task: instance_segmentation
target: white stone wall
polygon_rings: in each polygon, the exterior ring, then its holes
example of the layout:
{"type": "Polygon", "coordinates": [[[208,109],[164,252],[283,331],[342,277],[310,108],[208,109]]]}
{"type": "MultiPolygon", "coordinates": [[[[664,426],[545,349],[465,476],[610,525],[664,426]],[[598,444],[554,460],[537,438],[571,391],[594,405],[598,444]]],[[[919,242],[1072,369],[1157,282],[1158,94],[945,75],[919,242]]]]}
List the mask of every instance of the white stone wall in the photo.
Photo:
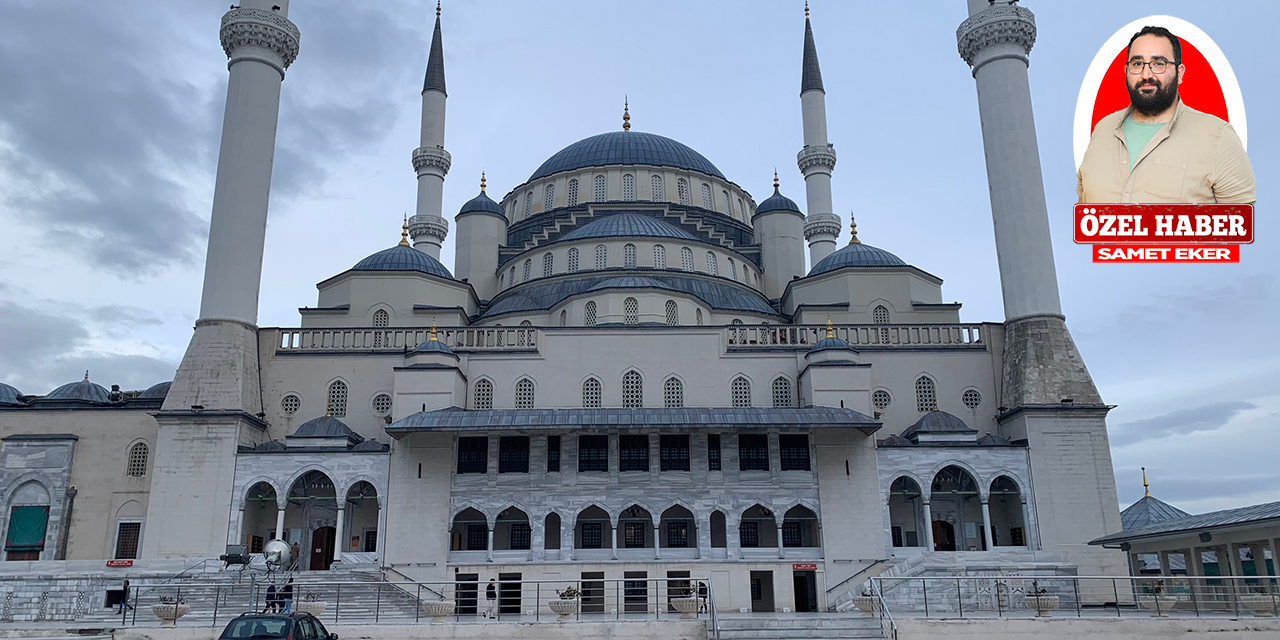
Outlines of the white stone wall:
{"type": "Polygon", "coordinates": [[[890,324],[907,324],[956,323],[960,322],[958,307],[923,307],[915,303],[944,303],[940,279],[913,268],[869,268],[835,271],[792,282],[782,300],[784,312],[798,314],[797,322],[804,324],[824,324],[828,314],[836,324],[872,324],[874,307],[882,305],[888,310],[890,324]]]}
{"type": "Polygon", "coordinates": [[[446,281],[435,277],[415,272],[347,272],[319,283],[318,307],[325,310],[349,304],[349,310],[339,312],[308,310],[302,310],[302,327],[373,327],[373,315],[379,310],[386,310],[389,316],[389,326],[429,326],[433,319],[443,326],[465,324],[468,318],[477,312],[479,301],[466,284],[446,281]],[[415,309],[415,306],[427,306],[431,309],[415,309]]]}

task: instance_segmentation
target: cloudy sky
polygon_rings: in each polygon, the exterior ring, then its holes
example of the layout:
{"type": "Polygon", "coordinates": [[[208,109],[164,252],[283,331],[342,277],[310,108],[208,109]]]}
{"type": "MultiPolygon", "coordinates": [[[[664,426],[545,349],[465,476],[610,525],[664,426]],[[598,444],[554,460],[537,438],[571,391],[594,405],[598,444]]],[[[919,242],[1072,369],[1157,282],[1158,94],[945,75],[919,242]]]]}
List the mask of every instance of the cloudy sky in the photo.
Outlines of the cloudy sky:
{"type": "MultiPolygon", "coordinates": [[[[227,73],[216,30],[228,2],[177,0],[145,5],[95,0],[4,0],[0,13],[0,380],[39,395],[90,370],[94,381],[137,389],[170,378],[189,339],[198,304],[227,73]]],[[[1030,75],[1064,308],[1073,334],[1112,412],[1109,421],[1122,506],[1142,496],[1138,466],[1147,465],[1156,495],[1192,513],[1280,499],[1280,349],[1279,231],[1264,212],[1239,265],[1093,265],[1086,247],[1070,243],[1070,208],[1076,198],[1070,127],[1080,83],[1097,48],[1120,26],[1152,13],[1152,3],[1125,0],[1027,1],[1040,25],[1030,75]]],[[[577,139],[619,127],[623,95],[629,96],[634,128],[673,137],[700,151],[761,200],[777,166],[785,193],[803,203],[803,182],[794,162],[801,138],[798,94],[803,21],[801,1],[514,2],[449,0],[443,11],[450,114],[445,142],[454,160],[445,191],[446,213],[476,194],[482,168],[496,197],[522,182],[546,157],[577,139]]],[[[955,27],[967,16],[963,0],[900,2],[812,0],[814,26],[826,87],[831,139],[841,154],[832,185],[838,214],[856,216],[861,238],[945,279],[944,296],[964,303],[964,321],[1003,320],[974,83],[955,49],[955,27]]],[[[417,140],[421,85],[434,2],[295,0],[290,15],[303,32],[301,54],[284,84],[260,309],[262,326],[297,326],[297,307],[315,304],[315,283],[398,241],[401,216],[414,208],[415,182],[409,159],[417,140]]],[[[1279,98],[1272,46],[1280,2],[1243,0],[1228,4],[1164,0],[1159,11],[1190,21],[1218,41],[1240,80],[1249,117],[1249,149],[1264,204],[1280,167],[1275,103],[1279,98]]]]}

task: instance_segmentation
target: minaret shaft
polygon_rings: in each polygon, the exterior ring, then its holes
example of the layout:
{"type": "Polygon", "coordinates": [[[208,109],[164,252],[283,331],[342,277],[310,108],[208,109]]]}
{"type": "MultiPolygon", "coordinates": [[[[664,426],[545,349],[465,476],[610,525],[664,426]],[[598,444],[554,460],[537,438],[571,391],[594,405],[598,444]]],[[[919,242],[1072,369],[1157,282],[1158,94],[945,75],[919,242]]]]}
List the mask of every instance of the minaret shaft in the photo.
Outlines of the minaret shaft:
{"type": "Polygon", "coordinates": [[[803,233],[810,247],[810,266],[815,265],[834,251],[841,226],[840,218],[834,212],[831,185],[831,174],[836,162],[834,149],[828,140],[824,90],[811,26],[806,9],[805,33],[802,72],[801,101],[804,145],[797,157],[798,166],[805,179],[807,215],[803,233]]]}
{"type": "Polygon", "coordinates": [[[413,246],[439,260],[443,243],[448,233],[449,225],[443,214],[443,184],[451,164],[450,156],[444,147],[447,93],[445,83],[440,13],[438,8],[430,49],[422,96],[420,147],[413,152],[412,161],[418,180],[416,214],[411,218],[409,230],[413,238],[413,246]]]}

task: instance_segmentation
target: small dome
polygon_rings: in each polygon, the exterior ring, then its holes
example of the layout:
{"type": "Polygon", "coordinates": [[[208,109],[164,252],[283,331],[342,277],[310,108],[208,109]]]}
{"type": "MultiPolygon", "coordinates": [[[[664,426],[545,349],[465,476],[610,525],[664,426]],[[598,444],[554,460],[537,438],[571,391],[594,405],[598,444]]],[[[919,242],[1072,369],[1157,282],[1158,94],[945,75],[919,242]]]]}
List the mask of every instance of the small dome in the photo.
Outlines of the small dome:
{"type": "Polygon", "coordinates": [[[276,440],[272,440],[259,445],[254,448],[254,452],[282,452],[287,450],[287,445],[276,440]]]}
{"type": "Polygon", "coordinates": [[[569,145],[546,160],[530,177],[531,181],[557,173],[589,167],[612,165],[650,165],[674,167],[696,171],[725,179],[719,169],[697,151],[675,140],[654,134],[634,131],[613,131],[589,137],[569,145]]]}
{"type": "Polygon", "coordinates": [[[843,350],[854,351],[853,347],[848,343],[842,339],[834,337],[828,337],[820,339],[810,350],[810,353],[827,350],[843,350]]]}
{"type": "Polygon", "coordinates": [[[937,434],[942,433],[961,434],[976,433],[976,431],[970,428],[963,420],[952,414],[942,411],[934,410],[925,414],[914,424],[902,432],[903,437],[909,438],[913,435],[921,433],[928,433],[937,434]]]}
{"type": "Polygon", "coordinates": [[[776,185],[773,194],[757,205],[756,210],[756,215],[772,211],[783,211],[800,212],[798,205],[792,200],[782,195],[776,185]]]}
{"type": "Polygon", "coordinates": [[[74,400],[99,403],[106,403],[110,401],[108,391],[100,385],[89,381],[87,376],[81,381],[67,384],[59,387],[47,395],[42,399],[51,400],[74,400]]]}
{"type": "Polygon", "coordinates": [[[171,381],[158,383],[150,387],[137,397],[141,399],[164,399],[169,391],[172,383],[171,381]]]}
{"type": "Polygon", "coordinates": [[[0,382],[0,405],[18,405],[25,404],[22,399],[22,394],[16,388],[0,382]]]}
{"type": "Polygon", "coordinates": [[[655,279],[646,277],[625,276],[607,279],[589,288],[588,291],[595,291],[614,288],[645,288],[670,289],[671,287],[655,279]]]}
{"type": "Polygon", "coordinates": [[[365,258],[352,267],[352,271],[416,271],[448,279],[454,278],[447,268],[436,259],[408,245],[397,245],[387,249],[380,251],[365,258]]]}
{"type": "Polygon", "coordinates": [[[389,450],[389,446],[385,443],[381,443],[375,440],[365,440],[352,447],[351,451],[356,452],[383,452],[389,450]]]}
{"type": "Polygon", "coordinates": [[[439,353],[457,356],[444,342],[437,340],[427,340],[418,345],[412,353],[439,353]]]}
{"type": "Polygon", "coordinates": [[[879,442],[879,446],[886,447],[898,447],[913,446],[913,443],[909,440],[897,434],[893,434],[879,442]]]}
{"type": "Polygon", "coordinates": [[[895,255],[887,251],[863,243],[853,243],[830,254],[811,269],[808,275],[812,276],[832,271],[846,267],[884,267],[909,266],[905,262],[895,255]]]}
{"type": "Polygon", "coordinates": [[[339,437],[354,438],[358,442],[364,439],[354,432],[343,422],[331,416],[323,416],[302,423],[290,437],[297,437],[332,438],[339,437]]]}
{"type": "Polygon", "coordinates": [[[625,237],[660,237],[690,240],[698,240],[694,235],[672,224],[655,217],[636,213],[622,213],[601,217],[571,231],[559,239],[564,241],[592,238],[625,237]]]}
{"type": "Polygon", "coordinates": [[[977,439],[976,443],[980,446],[1011,446],[1011,442],[1007,438],[992,434],[987,434],[977,439]]]}
{"type": "Polygon", "coordinates": [[[472,212],[484,212],[493,213],[501,216],[505,216],[500,205],[492,199],[482,190],[477,196],[463,204],[459,211],[459,215],[472,212]]]}

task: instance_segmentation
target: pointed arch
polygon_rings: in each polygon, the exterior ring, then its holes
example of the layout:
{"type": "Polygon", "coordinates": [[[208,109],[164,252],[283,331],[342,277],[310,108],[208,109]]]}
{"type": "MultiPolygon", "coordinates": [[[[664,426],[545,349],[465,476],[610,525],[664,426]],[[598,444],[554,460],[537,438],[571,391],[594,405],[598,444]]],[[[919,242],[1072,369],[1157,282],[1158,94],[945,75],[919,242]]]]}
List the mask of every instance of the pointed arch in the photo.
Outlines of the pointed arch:
{"type": "Polygon", "coordinates": [[[522,376],[516,380],[514,385],[515,401],[515,408],[531,409],[535,407],[535,398],[536,386],[533,378],[529,376],[522,376]]]}
{"type": "Polygon", "coordinates": [[[922,413],[932,411],[937,408],[937,387],[936,382],[933,377],[926,373],[918,375],[915,381],[915,390],[917,405],[917,411],[922,413]]]}
{"type": "Polygon", "coordinates": [[[638,370],[633,368],[627,370],[622,376],[622,406],[625,408],[639,408],[643,406],[643,393],[644,379],[642,373],[638,370]]]}
{"type": "Polygon", "coordinates": [[[489,377],[480,377],[472,385],[472,394],[471,402],[473,410],[489,410],[493,408],[494,387],[493,382],[489,377]]]}
{"type": "Polygon", "coordinates": [[[664,408],[681,408],[685,406],[684,382],[677,376],[673,374],[664,380],[663,387],[664,408]]]}
{"type": "Polygon", "coordinates": [[[736,374],[731,381],[731,406],[737,408],[746,408],[752,406],[752,397],[751,382],[749,378],[743,374],[736,374]]]}
{"type": "Polygon", "coordinates": [[[335,417],[345,417],[346,413],[348,400],[350,393],[350,388],[347,382],[341,378],[336,378],[331,380],[327,387],[327,413],[335,417]]]}
{"type": "Polygon", "coordinates": [[[793,382],[784,374],[780,374],[772,380],[772,395],[773,407],[778,408],[790,408],[795,406],[796,402],[793,382]]]}
{"type": "Polygon", "coordinates": [[[584,379],[581,385],[582,397],[582,408],[600,408],[602,405],[602,384],[598,377],[591,375],[584,379]]]}

